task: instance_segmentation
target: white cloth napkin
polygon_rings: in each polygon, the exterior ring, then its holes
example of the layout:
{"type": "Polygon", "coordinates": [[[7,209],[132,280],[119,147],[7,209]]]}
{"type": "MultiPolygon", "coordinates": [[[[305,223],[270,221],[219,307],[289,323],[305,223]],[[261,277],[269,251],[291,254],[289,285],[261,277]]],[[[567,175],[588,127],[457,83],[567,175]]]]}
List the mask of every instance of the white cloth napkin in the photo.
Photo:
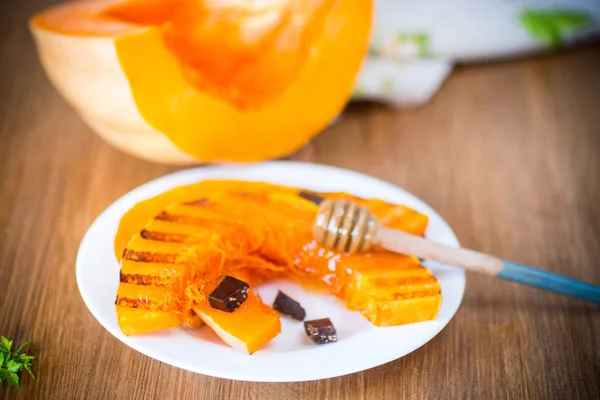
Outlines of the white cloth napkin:
{"type": "Polygon", "coordinates": [[[356,84],[353,98],[382,101],[400,107],[416,106],[427,102],[440,87],[456,63],[465,63],[514,57],[520,55],[553,50],[587,40],[594,40],[600,37],[600,0],[428,0],[424,1],[404,0],[377,0],[375,10],[375,20],[370,49],[356,84]]]}

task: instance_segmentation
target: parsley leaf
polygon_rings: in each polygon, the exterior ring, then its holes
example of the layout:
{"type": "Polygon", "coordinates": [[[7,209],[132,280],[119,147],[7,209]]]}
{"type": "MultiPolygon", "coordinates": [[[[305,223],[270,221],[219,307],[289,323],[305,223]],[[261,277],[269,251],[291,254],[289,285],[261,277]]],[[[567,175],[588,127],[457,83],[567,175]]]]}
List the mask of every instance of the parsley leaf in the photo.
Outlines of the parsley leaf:
{"type": "Polygon", "coordinates": [[[0,383],[4,382],[3,381],[8,379],[8,376],[9,374],[7,370],[0,367],[0,383]]]}
{"type": "Polygon", "coordinates": [[[35,376],[32,371],[29,364],[24,364],[24,367],[32,378],[35,379],[35,376]]]}
{"type": "Polygon", "coordinates": [[[15,373],[9,372],[8,378],[7,381],[9,385],[19,388],[19,378],[17,374],[15,373]]]}
{"type": "Polygon", "coordinates": [[[24,365],[18,362],[17,362],[13,359],[14,360],[9,360],[6,365],[6,369],[10,372],[16,373],[22,369],[23,366],[24,365]]]}
{"type": "Polygon", "coordinates": [[[0,345],[3,346],[1,347],[7,351],[5,352],[10,352],[13,342],[12,340],[9,341],[6,337],[2,336],[0,340],[0,345]]]}
{"type": "Polygon", "coordinates": [[[28,356],[24,354],[22,354],[17,357],[18,361],[24,364],[31,363],[29,362],[35,358],[32,356],[28,356]]]}
{"type": "Polygon", "coordinates": [[[23,350],[33,342],[29,340],[19,347],[16,352],[12,353],[11,352],[13,341],[2,336],[0,339],[0,386],[5,380],[10,385],[18,388],[20,386],[19,377],[19,373],[24,369],[29,373],[31,377],[35,379],[35,377],[31,369],[32,362],[34,357],[23,353],[23,350]]]}

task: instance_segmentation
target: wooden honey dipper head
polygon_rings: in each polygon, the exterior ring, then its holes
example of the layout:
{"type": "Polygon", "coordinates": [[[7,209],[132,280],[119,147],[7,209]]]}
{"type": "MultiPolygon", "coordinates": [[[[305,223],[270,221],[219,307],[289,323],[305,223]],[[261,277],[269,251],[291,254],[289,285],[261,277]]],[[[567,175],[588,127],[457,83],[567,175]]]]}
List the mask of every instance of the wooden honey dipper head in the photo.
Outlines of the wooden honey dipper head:
{"type": "Polygon", "coordinates": [[[357,252],[367,252],[377,243],[380,231],[380,225],[376,218],[370,214],[366,208],[358,206],[354,203],[346,200],[323,200],[320,204],[318,213],[313,226],[313,234],[317,242],[325,246],[340,252],[354,253],[357,252]]]}

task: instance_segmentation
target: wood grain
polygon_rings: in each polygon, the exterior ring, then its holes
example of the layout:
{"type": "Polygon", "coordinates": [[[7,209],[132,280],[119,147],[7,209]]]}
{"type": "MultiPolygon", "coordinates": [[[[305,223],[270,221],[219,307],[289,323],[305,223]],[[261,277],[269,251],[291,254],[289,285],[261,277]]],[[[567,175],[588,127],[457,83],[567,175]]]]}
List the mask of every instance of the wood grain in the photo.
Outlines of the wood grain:
{"type": "MultiPolygon", "coordinates": [[[[41,70],[26,24],[27,17],[51,1],[20,1],[0,4],[0,279],[0,333],[21,342],[33,336],[37,381],[24,376],[21,389],[0,387],[0,398],[35,399],[203,398],[210,399],[492,399],[600,399],[600,308],[578,301],[482,276],[469,275],[464,303],[448,327],[426,345],[406,357],[378,368],[344,377],[315,382],[283,384],[242,383],[197,375],[157,362],[126,347],[104,330],[86,309],[76,287],[74,265],[79,241],[95,217],[115,199],[143,182],[176,170],[130,158],[102,142],[56,93],[41,70]]],[[[342,120],[290,158],[339,166],[367,173],[406,188],[433,206],[448,220],[465,246],[600,285],[600,47],[591,47],[563,54],[458,69],[430,104],[415,110],[397,111],[374,105],[351,105],[342,120]]],[[[355,349],[357,357],[369,349],[355,349]]]]}

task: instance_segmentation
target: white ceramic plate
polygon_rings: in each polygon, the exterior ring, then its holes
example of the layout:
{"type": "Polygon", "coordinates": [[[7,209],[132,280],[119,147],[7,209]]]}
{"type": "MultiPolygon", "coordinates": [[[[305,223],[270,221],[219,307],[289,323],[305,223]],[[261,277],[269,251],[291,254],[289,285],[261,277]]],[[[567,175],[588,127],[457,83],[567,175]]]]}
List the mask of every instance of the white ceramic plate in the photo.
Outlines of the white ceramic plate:
{"type": "Polygon", "coordinates": [[[349,311],[334,297],[305,291],[298,285],[289,281],[273,281],[257,289],[266,304],[271,304],[279,288],[300,302],[307,310],[307,319],[330,317],[338,332],[338,342],[319,346],[310,343],[305,336],[302,323],[282,317],[282,332],[269,345],[250,356],[240,353],[226,345],[207,327],[194,331],[175,328],[149,334],[127,337],[119,330],[114,304],[119,278],[119,265],[113,253],[113,241],[121,216],[136,203],[177,186],[212,178],[227,179],[257,180],[324,191],[347,191],[361,196],[376,197],[392,202],[405,204],[428,215],[431,219],[426,234],[429,239],[457,247],[458,241],[449,226],[435,211],[414,196],[392,185],[358,173],[320,165],[288,162],[274,162],[248,166],[215,166],[186,170],[154,180],[128,193],[105,210],[90,227],[80,246],[76,263],[77,282],[84,302],[95,317],[107,330],[125,344],[150,357],[180,368],[207,375],[238,380],[272,382],[304,381],[328,378],[357,372],[389,362],[410,353],[430,340],[446,325],[458,309],[465,287],[464,271],[456,268],[433,263],[427,264],[441,284],[443,300],[438,317],[434,321],[394,327],[378,328],[357,314],[349,311]]]}

